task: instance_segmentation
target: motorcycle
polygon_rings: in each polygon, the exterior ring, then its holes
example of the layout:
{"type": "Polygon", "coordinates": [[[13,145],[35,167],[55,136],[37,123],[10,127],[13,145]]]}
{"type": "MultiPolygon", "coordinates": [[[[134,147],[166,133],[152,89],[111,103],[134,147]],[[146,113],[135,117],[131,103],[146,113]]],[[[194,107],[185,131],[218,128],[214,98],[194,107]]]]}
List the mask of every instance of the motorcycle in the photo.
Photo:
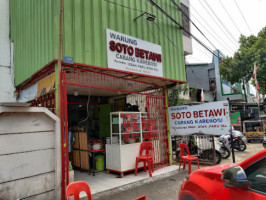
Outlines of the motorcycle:
{"type": "Polygon", "coordinates": [[[246,145],[244,141],[243,141],[241,137],[234,137],[233,140],[233,148],[239,151],[245,151],[246,149],[246,145]]]}
{"type": "Polygon", "coordinates": [[[232,135],[228,134],[224,136],[220,136],[219,142],[222,143],[221,147],[219,151],[221,151],[219,152],[225,156],[222,156],[227,158],[231,155],[228,156],[228,149],[230,152],[231,148],[232,143],[233,144],[233,148],[239,151],[245,151],[246,147],[246,141],[247,143],[246,137],[239,131],[235,131],[235,129],[232,133],[233,138],[233,142],[231,142],[231,136],[232,135]]]}

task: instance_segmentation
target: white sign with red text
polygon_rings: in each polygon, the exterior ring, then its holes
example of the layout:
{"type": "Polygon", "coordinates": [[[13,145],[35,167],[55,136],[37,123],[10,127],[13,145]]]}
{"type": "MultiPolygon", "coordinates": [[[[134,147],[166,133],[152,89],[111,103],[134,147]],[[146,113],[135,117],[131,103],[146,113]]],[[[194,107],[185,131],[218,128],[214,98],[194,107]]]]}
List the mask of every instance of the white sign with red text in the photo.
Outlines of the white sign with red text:
{"type": "Polygon", "coordinates": [[[187,105],[182,106],[168,107],[169,118],[170,134],[173,135],[187,135],[196,133],[200,133],[212,135],[221,135],[230,133],[231,120],[230,118],[229,105],[228,101],[217,101],[219,102],[214,102],[191,106],[185,106],[187,105]]]}
{"type": "Polygon", "coordinates": [[[125,71],[142,74],[160,77],[163,77],[162,54],[161,46],[156,44],[152,43],[127,35],[108,29],[106,29],[107,47],[107,52],[108,68],[110,68],[125,71]]]}

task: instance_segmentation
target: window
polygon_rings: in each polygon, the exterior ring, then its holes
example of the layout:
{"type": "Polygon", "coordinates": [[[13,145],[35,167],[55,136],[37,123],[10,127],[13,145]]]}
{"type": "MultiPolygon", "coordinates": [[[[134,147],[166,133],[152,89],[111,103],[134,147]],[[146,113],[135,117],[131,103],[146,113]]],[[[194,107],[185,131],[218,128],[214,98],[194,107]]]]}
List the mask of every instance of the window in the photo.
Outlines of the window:
{"type": "MultiPolygon", "coordinates": [[[[190,32],[190,28],[189,19],[187,16],[189,16],[189,8],[184,5],[181,3],[181,9],[183,12],[181,13],[182,17],[182,25],[184,28],[185,29],[190,32]]],[[[190,37],[190,35],[185,31],[183,31],[183,35],[188,36],[186,37],[190,37]]]]}
{"type": "Polygon", "coordinates": [[[250,166],[245,170],[247,177],[250,183],[250,188],[261,192],[266,193],[266,158],[263,158],[250,166]]]}

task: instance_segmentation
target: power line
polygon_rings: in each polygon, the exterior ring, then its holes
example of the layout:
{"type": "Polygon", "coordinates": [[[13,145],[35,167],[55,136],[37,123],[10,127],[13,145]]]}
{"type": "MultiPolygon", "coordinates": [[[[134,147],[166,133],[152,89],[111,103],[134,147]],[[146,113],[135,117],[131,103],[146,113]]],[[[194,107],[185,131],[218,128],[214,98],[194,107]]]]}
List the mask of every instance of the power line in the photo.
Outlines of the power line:
{"type": "Polygon", "coordinates": [[[218,44],[219,42],[219,46],[220,45],[229,52],[234,53],[234,50],[229,47],[230,46],[225,46],[224,44],[219,41],[222,40],[220,41],[224,40],[216,33],[217,37],[212,33],[208,31],[208,30],[199,20],[198,21],[194,15],[193,16],[191,12],[192,17],[194,17],[194,18],[206,31],[207,32],[215,39],[218,44]],[[217,38],[218,37],[220,38],[217,38]]]}
{"type": "MultiPolygon", "coordinates": [[[[236,43],[237,45],[237,43],[233,37],[231,37],[233,36],[229,37],[230,35],[225,31],[224,30],[220,25],[220,24],[216,22],[208,10],[201,1],[199,1],[202,6],[207,12],[210,16],[216,23],[223,32],[227,38],[231,40],[232,43],[237,46],[236,43]]],[[[216,15],[214,12],[206,2],[205,0],[204,1],[205,3],[209,8],[218,21],[219,23],[220,20],[216,15]]],[[[220,22],[223,26],[224,26],[223,23],[220,22]]],[[[225,30],[227,30],[226,27],[225,30]]]]}
{"type": "MultiPolygon", "coordinates": [[[[212,54],[219,59],[219,58],[216,54],[212,52],[212,50],[202,42],[190,32],[187,30],[173,18],[165,11],[152,0],[149,0],[150,3],[154,6],[163,14],[169,19],[177,25],[178,27],[179,28],[187,33],[196,41],[207,50],[212,54]]],[[[119,6],[130,9],[143,12],[147,12],[145,11],[144,11],[136,9],[130,7],[115,3],[116,2],[112,2],[108,0],[103,0],[105,1],[113,4],[119,6]]]]}
{"type": "Polygon", "coordinates": [[[240,29],[238,27],[235,23],[233,19],[229,13],[228,14],[227,10],[222,3],[221,0],[219,0],[219,1],[222,6],[224,10],[227,14],[231,20],[232,22],[235,26],[239,32],[240,33],[241,33],[240,29]]]}
{"type": "MultiPolygon", "coordinates": [[[[213,55],[219,59],[221,59],[216,54],[212,52],[209,48],[190,32],[187,30],[180,24],[171,16],[165,11],[157,4],[152,0],[147,0],[154,6],[163,14],[169,19],[176,24],[179,28],[187,33],[196,41],[207,50],[213,55]]],[[[224,60],[224,64],[227,65],[229,65],[225,62],[224,60]]]]}
{"type": "MultiPolygon", "coordinates": [[[[208,28],[212,30],[221,41],[225,40],[219,36],[221,35],[219,35],[206,21],[197,11],[190,3],[190,6],[198,15],[205,23],[208,27],[208,28]]],[[[197,19],[191,12],[191,14],[195,19],[196,20],[207,30],[205,31],[208,31],[207,27],[206,29],[205,26],[199,22],[199,20],[197,20],[197,19]]],[[[230,48],[231,51],[234,52],[234,50],[230,48]]]]}
{"type": "Polygon", "coordinates": [[[251,33],[252,35],[253,33],[250,28],[241,10],[236,1],[237,0],[234,0],[235,3],[238,8],[238,9],[242,16],[248,28],[251,33]]]}
{"type": "MultiPolygon", "coordinates": [[[[221,24],[227,32],[232,38],[234,41],[235,39],[233,35],[227,28],[224,24],[219,18],[210,6],[207,2],[207,1],[204,0],[205,3],[214,15],[216,18],[221,24]]],[[[237,43],[237,40],[236,41],[237,43]]]]}
{"type": "Polygon", "coordinates": [[[189,63],[189,59],[190,60],[193,59],[191,60],[196,60],[200,62],[200,63],[204,63],[209,64],[207,62],[192,56],[193,55],[187,55],[186,58],[185,62],[187,62],[185,63],[191,65],[196,63],[189,63]]]}
{"type": "MultiPolygon", "coordinates": [[[[151,8],[154,12],[158,13],[158,10],[160,10],[162,14],[163,14],[167,17],[169,18],[170,16],[171,20],[174,20],[174,23],[179,26],[180,29],[186,32],[196,41],[202,46],[206,49],[212,54],[217,57],[217,55],[213,54],[213,52],[198,39],[193,35],[192,34],[192,33],[187,30],[180,24],[174,19],[166,12],[162,9],[161,10],[157,8],[161,8],[158,5],[151,0],[151,1],[149,0],[151,4],[152,5],[156,4],[158,6],[154,6],[158,9],[155,11],[152,6],[151,8]],[[162,12],[163,11],[165,12],[162,12]]],[[[157,25],[154,21],[154,23],[157,27],[164,35],[168,40],[170,42],[178,49],[178,48],[166,35],[159,27],[159,25],[157,25]]],[[[208,57],[210,55],[208,55],[204,52],[208,57]]],[[[181,8],[180,10],[182,10],[181,8]]]]}
{"type": "Polygon", "coordinates": [[[160,32],[162,32],[166,39],[174,46],[179,50],[177,46],[175,45],[173,41],[171,41],[167,35],[160,29],[159,25],[154,22],[153,22],[157,27],[158,28],[160,32]]]}
{"type": "MultiPolygon", "coordinates": [[[[195,45],[194,47],[197,49],[202,53],[203,53],[208,57],[212,59],[212,57],[208,54],[206,53],[208,52],[209,54],[209,52],[208,50],[207,52],[205,48],[201,49],[198,47],[203,47],[201,45],[197,46],[195,45]],[[204,50],[205,50],[206,51],[204,51],[204,50]]],[[[212,52],[212,54],[213,54],[213,53],[212,52]]]]}
{"type": "MultiPolygon", "coordinates": [[[[152,31],[147,21],[146,20],[146,24],[149,30],[157,41],[158,43],[159,44],[160,44],[160,40],[155,36],[154,31],[152,31]]],[[[175,45],[174,46],[177,48],[175,45]]]]}
{"type": "Polygon", "coordinates": [[[143,11],[138,9],[133,8],[120,4],[118,4],[118,3],[107,0],[103,0],[105,1],[112,4],[125,8],[137,11],[141,12],[145,12],[147,11],[143,11]]]}
{"type": "Polygon", "coordinates": [[[212,50],[211,51],[209,47],[208,47],[196,37],[190,32],[186,29],[180,24],[171,16],[165,11],[157,4],[152,0],[149,0],[150,3],[154,6],[169,19],[179,27],[179,28],[187,33],[194,39],[210,52],[217,57],[219,57],[213,53],[212,50]]]}
{"type": "Polygon", "coordinates": [[[198,27],[190,18],[190,17],[186,15],[186,13],[182,10],[178,4],[175,4],[177,3],[173,1],[175,0],[171,0],[172,3],[185,15],[188,19],[195,27],[204,37],[214,48],[215,49],[217,49],[214,45],[205,35],[198,27]]]}
{"type": "Polygon", "coordinates": [[[207,13],[210,17],[216,24],[221,30],[227,38],[228,39],[229,39],[231,43],[237,47],[237,46],[234,40],[231,39],[223,29],[220,25],[221,24],[217,23],[217,21],[213,18],[211,14],[208,10],[202,3],[203,2],[199,1],[201,5],[206,11],[207,13]]]}

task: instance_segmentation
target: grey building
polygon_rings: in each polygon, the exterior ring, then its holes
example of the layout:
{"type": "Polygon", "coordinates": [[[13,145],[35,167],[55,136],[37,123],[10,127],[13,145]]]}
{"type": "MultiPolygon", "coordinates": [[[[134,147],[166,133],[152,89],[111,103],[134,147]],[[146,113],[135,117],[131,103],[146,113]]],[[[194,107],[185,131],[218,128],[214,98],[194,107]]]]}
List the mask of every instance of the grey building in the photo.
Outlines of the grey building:
{"type": "MultiPolygon", "coordinates": [[[[204,63],[190,64],[186,64],[186,75],[187,81],[191,89],[192,88],[196,88],[198,91],[196,96],[191,98],[192,102],[195,101],[200,101],[200,94],[202,88],[204,92],[204,102],[219,101],[226,100],[229,98],[230,101],[241,102],[245,101],[245,97],[244,92],[240,83],[232,84],[221,79],[219,72],[219,64],[224,56],[222,53],[217,50],[213,53],[217,56],[213,56],[213,60],[212,63],[204,63]]],[[[250,96],[249,85],[246,85],[247,100],[250,101],[250,96]]]]}

